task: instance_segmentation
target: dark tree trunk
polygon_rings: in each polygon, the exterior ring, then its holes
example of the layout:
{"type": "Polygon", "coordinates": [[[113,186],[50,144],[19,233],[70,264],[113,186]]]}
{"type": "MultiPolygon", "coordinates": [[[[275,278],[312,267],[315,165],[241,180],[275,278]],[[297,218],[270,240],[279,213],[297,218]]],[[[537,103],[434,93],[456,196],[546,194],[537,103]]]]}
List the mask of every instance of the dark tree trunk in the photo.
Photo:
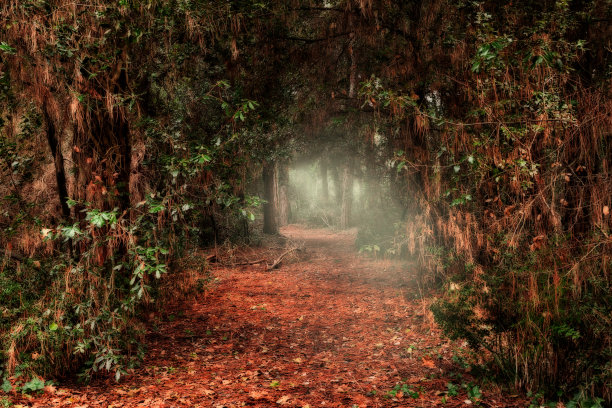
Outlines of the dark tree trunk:
{"type": "Polygon", "coordinates": [[[129,126],[127,120],[117,114],[112,118],[105,112],[92,120],[85,129],[76,129],[75,140],[76,149],[73,158],[75,165],[75,189],[77,198],[91,203],[98,208],[105,210],[109,210],[116,207],[123,211],[127,210],[130,206],[131,147],[129,126]]]}
{"type": "Polygon", "coordinates": [[[263,207],[264,213],[264,219],[263,232],[270,234],[278,234],[277,212],[276,199],[276,168],[275,163],[271,162],[264,163],[262,177],[263,175],[264,198],[266,202],[263,207]]]}
{"type": "Polygon", "coordinates": [[[47,129],[46,134],[51,153],[54,160],[57,189],[62,215],[64,219],[70,218],[70,209],[68,205],[68,194],[65,170],[64,164],[64,160],[61,148],[61,142],[57,135],[57,131],[54,123],[49,113],[47,106],[43,106],[43,114],[47,129]]]}
{"type": "Polygon", "coordinates": [[[321,182],[321,199],[323,204],[327,204],[329,200],[328,174],[328,163],[325,157],[320,159],[319,166],[321,182]]]}
{"type": "MultiPolygon", "coordinates": [[[[345,164],[343,171],[342,186],[342,199],[340,223],[340,228],[345,229],[350,228],[352,215],[353,187],[352,163],[349,158],[345,164]]],[[[348,95],[349,99],[353,99],[355,95],[357,74],[357,59],[354,50],[355,40],[353,32],[350,37],[349,53],[350,57],[349,88],[348,95]]]]}
{"type": "Polygon", "coordinates": [[[288,194],[288,187],[289,181],[288,166],[286,163],[282,163],[277,166],[278,174],[277,173],[278,184],[277,192],[278,202],[278,226],[284,226],[288,224],[290,219],[290,206],[288,194]]]}
{"type": "Polygon", "coordinates": [[[351,99],[355,97],[356,84],[357,76],[357,59],[354,51],[355,39],[355,34],[351,32],[350,39],[349,49],[350,61],[349,85],[348,97],[351,99]]]}
{"type": "MultiPolygon", "coordinates": [[[[94,114],[87,120],[74,126],[74,148],[73,159],[75,166],[75,197],[80,200],[87,201],[97,208],[107,210],[118,208],[122,211],[127,211],[131,205],[130,190],[130,182],[132,151],[131,134],[126,109],[113,107],[109,109],[101,103],[93,109],[94,114]]],[[[98,86],[95,91],[102,95],[110,93],[116,95],[124,94],[128,87],[127,74],[125,69],[128,59],[127,54],[124,48],[122,56],[114,68],[114,74],[111,78],[109,87],[98,86]]]]}
{"type": "Polygon", "coordinates": [[[352,192],[353,188],[353,180],[352,169],[350,163],[346,163],[343,170],[342,193],[342,207],[341,211],[340,228],[345,229],[350,228],[351,224],[352,212],[352,206],[353,196],[352,192]]]}

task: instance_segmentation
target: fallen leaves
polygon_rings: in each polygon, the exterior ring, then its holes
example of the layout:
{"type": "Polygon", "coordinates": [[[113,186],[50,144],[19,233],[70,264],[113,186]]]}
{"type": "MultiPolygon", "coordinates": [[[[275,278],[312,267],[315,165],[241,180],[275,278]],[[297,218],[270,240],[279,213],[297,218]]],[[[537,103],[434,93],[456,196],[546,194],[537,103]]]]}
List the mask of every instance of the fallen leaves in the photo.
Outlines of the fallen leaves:
{"type": "MultiPolygon", "coordinates": [[[[274,277],[257,267],[226,267],[217,263],[216,275],[220,279],[217,288],[192,304],[166,311],[167,315],[185,316],[159,323],[159,332],[167,335],[151,334],[148,339],[149,352],[141,368],[118,384],[114,382],[60,389],[45,388],[45,394],[32,397],[39,406],[76,406],[129,408],[174,406],[187,407],[289,406],[294,407],[438,406],[450,379],[443,377],[458,367],[451,361],[452,353],[441,352],[449,343],[441,338],[425,317],[422,304],[407,300],[401,290],[402,286],[379,261],[355,258],[351,236],[292,227],[284,232],[308,243],[309,261],[285,265],[274,272],[274,277]],[[401,381],[407,389],[398,389],[391,400],[386,393],[401,381]],[[418,402],[409,392],[418,392],[418,402]],[[438,361],[433,357],[439,351],[438,361]],[[190,336],[179,335],[188,331],[190,336]]],[[[467,394],[446,398],[455,407],[463,404],[467,394]]],[[[496,406],[526,406],[521,399],[496,406]]],[[[259,259],[259,254],[254,252],[251,259],[259,259]]]]}

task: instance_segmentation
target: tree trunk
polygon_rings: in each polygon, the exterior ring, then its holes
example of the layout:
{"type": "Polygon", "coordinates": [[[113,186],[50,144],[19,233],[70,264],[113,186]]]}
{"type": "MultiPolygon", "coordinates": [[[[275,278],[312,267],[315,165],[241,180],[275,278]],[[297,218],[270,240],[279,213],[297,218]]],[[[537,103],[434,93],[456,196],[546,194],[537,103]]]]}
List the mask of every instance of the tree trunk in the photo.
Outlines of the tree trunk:
{"type": "Polygon", "coordinates": [[[43,106],[43,114],[47,129],[46,134],[51,153],[54,159],[57,188],[62,215],[64,219],[70,218],[70,209],[68,205],[68,194],[64,162],[60,141],[58,137],[55,125],[49,113],[47,106],[43,106]]]}
{"type": "Polygon", "coordinates": [[[357,64],[356,57],[354,52],[355,38],[355,34],[351,32],[350,37],[349,52],[351,64],[350,66],[349,81],[349,88],[348,97],[351,99],[355,97],[355,93],[357,76],[357,64]]]}
{"type": "MultiPolygon", "coordinates": [[[[115,107],[109,108],[101,103],[92,108],[92,115],[80,123],[76,123],[74,127],[74,146],[73,159],[75,167],[75,198],[88,202],[95,208],[106,210],[117,208],[121,211],[127,211],[131,205],[130,188],[130,183],[132,152],[131,133],[127,113],[124,109],[115,107]]],[[[124,94],[128,88],[126,71],[124,67],[127,62],[127,56],[124,49],[122,57],[115,67],[115,74],[108,89],[100,85],[96,90],[100,95],[109,94],[117,95],[124,94]]]]}
{"type": "MultiPolygon", "coordinates": [[[[340,223],[340,227],[343,229],[348,229],[351,225],[353,193],[353,178],[351,161],[349,159],[345,164],[343,172],[342,187],[342,201],[340,223]]],[[[357,73],[357,63],[354,51],[355,39],[354,33],[351,32],[349,48],[350,61],[349,84],[348,96],[351,101],[355,96],[357,73]]]]}
{"type": "Polygon", "coordinates": [[[264,198],[266,202],[263,207],[264,219],[263,232],[269,234],[278,234],[277,212],[276,199],[276,167],[274,162],[265,162],[263,168],[263,172],[264,198]]]}
{"type": "Polygon", "coordinates": [[[326,158],[321,158],[319,164],[321,183],[321,200],[323,204],[327,204],[329,200],[328,176],[328,163],[326,158]]]}
{"type": "Polygon", "coordinates": [[[350,163],[346,163],[343,171],[342,194],[342,206],[340,224],[341,229],[347,229],[351,227],[352,205],[353,197],[352,193],[353,187],[353,180],[352,169],[350,163]]]}
{"type": "Polygon", "coordinates": [[[290,219],[290,206],[288,194],[288,187],[289,181],[288,166],[286,163],[282,163],[277,166],[278,173],[277,177],[278,181],[278,226],[284,226],[288,224],[290,219]]]}
{"type": "Polygon", "coordinates": [[[96,117],[82,129],[75,128],[75,136],[73,158],[75,166],[75,197],[80,200],[88,202],[97,209],[110,210],[116,207],[123,211],[128,209],[130,205],[130,196],[129,191],[131,167],[131,147],[129,126],[126,119],[117,115],[112,118],[105,112],[96,117]]]}
{"type": "Polygon", "coordinates": [[[332,179],[334,188],[334,198],[337,205],[340,206],[342,202],[342,186],[337,166],[333,166],[329,169],[330,171],[330,175],[332,179]]]}

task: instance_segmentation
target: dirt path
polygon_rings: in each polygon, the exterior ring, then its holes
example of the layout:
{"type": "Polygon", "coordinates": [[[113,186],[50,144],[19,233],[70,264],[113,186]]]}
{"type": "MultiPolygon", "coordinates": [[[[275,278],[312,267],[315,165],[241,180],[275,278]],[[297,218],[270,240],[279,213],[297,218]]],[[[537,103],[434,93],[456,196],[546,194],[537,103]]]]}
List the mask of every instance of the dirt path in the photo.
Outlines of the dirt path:
{"type": "MultiPolygon", "coordinates": [[[[215,274],[220,280],[216,289],[176,313],[170,314],[148,337],[149,351],[141,368],[119,384],[108,382],[81,388],[60,388],[53,394],[35,398],[26,404],[32,406],[118,407],[240,407],[244,406],[333,407],[428,407],[441,405],[449,382],[457,386],[457,395],[446,395],[446,407],[475,405],[466,403],[468,396],[462,385],[470,382],[470,377],[453,361],[458,345],[441,339],[424,302],[418,299],[405,266],[398,263],[368,260],[356,254],[353,245],[354,236],[347,233],[335,234],[325,230],[308,230],[292,226],[282,230],[285,235],[306,245],[300,260],[282,265],[278,270],[268,271],[260,265],[216,269],[215,274]]],[[[521,401],[511,398],[502,399],[498,391],[486,390],[480,400],[481,406],[522,406],[521,401]]]]}

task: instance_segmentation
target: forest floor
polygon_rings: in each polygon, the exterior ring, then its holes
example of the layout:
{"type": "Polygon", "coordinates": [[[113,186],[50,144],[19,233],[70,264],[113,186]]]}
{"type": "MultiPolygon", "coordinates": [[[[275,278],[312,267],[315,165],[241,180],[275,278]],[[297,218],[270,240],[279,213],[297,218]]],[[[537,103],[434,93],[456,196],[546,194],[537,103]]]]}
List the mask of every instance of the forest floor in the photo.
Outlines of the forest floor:
{"type": "MultiPolygon", "coordinates": [[[[47,387],[45,394],[15,400],[16,406],[45,407],[243,407],[429,407],[440,406],[523,407],[528,405],[525,399],[494,386],[477,384],[462,361],[467,352],[464,344],[443,339],[429,311],[430,297],[421,295],[409,265],[393,261],[371,259],[355,253],[353,233],[288,226],[281,231],[287,238],[302,245],[297,255],[287,256],[279,268],[267,271],[266,263],[234,266],[218,264],[214,269],[215,286],[192,301],[178,304],[150,323],[147,338],[147,354],[141,367],[118,383],[110,379],[97,381],[90,385],[47,387]]],[[[251,261],[263,256],[265,248],[251,248],[247,254],[251,261]]]]}

